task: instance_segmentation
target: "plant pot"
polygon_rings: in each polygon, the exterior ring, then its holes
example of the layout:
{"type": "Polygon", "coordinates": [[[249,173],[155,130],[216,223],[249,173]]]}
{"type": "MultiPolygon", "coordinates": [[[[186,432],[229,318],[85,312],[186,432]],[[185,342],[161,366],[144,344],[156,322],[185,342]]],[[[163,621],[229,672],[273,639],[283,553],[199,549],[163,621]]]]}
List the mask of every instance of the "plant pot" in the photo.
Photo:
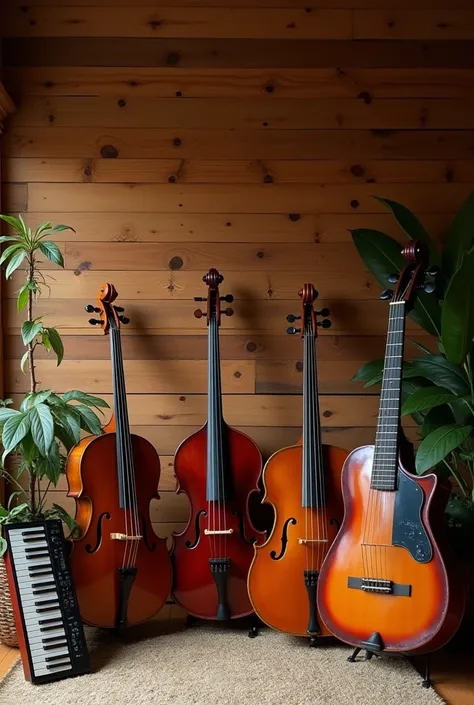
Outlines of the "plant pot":
{"type": "Polygon", "coordinates": [[[9,587],[8,583],[6,567],[4,559],[0,557],[0,643],[13,647],[18,647],[18,641],[9,587]]]}

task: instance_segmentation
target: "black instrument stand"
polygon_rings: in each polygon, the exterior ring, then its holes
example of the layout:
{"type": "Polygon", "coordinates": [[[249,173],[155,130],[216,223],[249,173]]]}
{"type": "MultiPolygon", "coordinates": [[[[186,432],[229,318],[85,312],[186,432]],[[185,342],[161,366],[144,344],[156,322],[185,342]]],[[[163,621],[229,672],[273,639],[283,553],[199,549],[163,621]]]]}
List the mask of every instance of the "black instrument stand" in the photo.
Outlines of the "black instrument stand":
{"type": "MultiPolygon", "coordinates": [[[[431,654],[427,654],[425,658],[425,664],[424,677],[422,681],[422,687],[427,688],[432,687],[431,672],[431,654]]],[[[356,647],[353,652],[348,658],[347,660],[352,663],[355,662],[358,655],[362,650],[362,647],[356,647]]],[[[380,656],[380,653],[367,649],[366,648],[365,655],[365,659],[363,660],[370,661],[373,656],[380,656]]]]}

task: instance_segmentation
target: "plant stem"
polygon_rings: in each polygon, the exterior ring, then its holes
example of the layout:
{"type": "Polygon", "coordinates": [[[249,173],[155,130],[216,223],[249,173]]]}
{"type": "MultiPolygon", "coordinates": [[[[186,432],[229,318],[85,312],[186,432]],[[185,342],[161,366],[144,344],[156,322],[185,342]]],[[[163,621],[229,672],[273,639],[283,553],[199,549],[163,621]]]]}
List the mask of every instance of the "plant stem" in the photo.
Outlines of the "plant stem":
{"type": "Polygon", "coordinates": [[[51,484],[51,481],[49,481],[47,486],[42,497],[39,502],[39,512],[41,513],[43,510],[45,500],[51,484]]]}
{"type": "Polygon", "coordinates": [[[460,474],[452,468],[450,464],[444,458],[443,461],[446,466],[456,481],[461,490],[463,494],[467,499],[470,493],[468,488],[460,474]]]}
{"type": "Polygon", "coordinates": [[[18,482],[16,478],[7,471],[4,468],[1,473],[1,476],[6,478],[8,481],[8,483],[12,483],[16,485],[16,486],[25,496],[26,497],[27,496],[27,492],[25,488],[18,482]]]}
{"type": "MultiPolygon", "coordinates": [[[[27,346],[28,352],[28,363],[30,375],[30,393],[32,394],[36,393],[37,383],[35,374],[34,355],[34,346],[33,341],[30,341],[27,346]]],[[[35,480],[35,476],[31,468],[28,468],[29,482],[29,497],[30,507],[32,514],[36,514],[37,502],[35,480]]],[[[28,303],[27,318],[30,323],[33,319],[33,292],[30,288],[28,292],[28,303]]],[[[28,281],[33,281],[35,273],[35,259],[33,253],[31,253],[29,259],[28,281]]]]}

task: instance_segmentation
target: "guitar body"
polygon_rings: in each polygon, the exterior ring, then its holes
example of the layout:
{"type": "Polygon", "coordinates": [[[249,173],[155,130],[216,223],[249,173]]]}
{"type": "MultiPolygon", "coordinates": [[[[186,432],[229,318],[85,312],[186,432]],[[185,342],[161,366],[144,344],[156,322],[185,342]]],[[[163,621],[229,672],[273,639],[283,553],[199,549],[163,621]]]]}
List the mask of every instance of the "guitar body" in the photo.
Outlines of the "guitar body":
{"type": "Polygon", "coordinates": [[[232,619],[246,616],[254,612],[247,593],[247,575],[254,553],[253,544],[255,540],[263,541],[264,535],[253,527],[248,510],[249,495],[256,490],[262,466],[261,454],[254,442],[247,436],[224,424],[226,490],[226,501],[218,506],[214,502],[209,504],[206,499],[207,451],[208,423],[183,442],[176,452],[175,461],[175,471],[178,482],[178,491],[187,494],[191,505],[191,515],[186,529],[181,534],[175,534],[172,555],[174,579],[172,592],[176,601],[192,615],[205,619],[217,619],[219,601],[216,583],[210,569],[210,560],[217,555],[230,560],[226,583],[226,600],[229,611],[228,617],[232,619]],[[204,532],[216,526],[232,530],[230,535],[207,536],[204,532]]]}
{"type": "Polygon", "coordinates": [[[343,468],[342,483],[345,511],[342,527],[322,567],[318,587],[318,603],[321,616],[326,626],[336,637],[356,647],[367,648],[367,642],[375,633],[381,636],[382,650],[409,653],[428,651],[441,647],[453,636],[462,618],[464,607],[464,595],[457,581],[451,581],[432,528],[434,520],[441,520],[444,508],[440,506],[436,476],[432,474],[420,477],[412,475],[399,464],[397,491],[383,492],[371,490],[371,477],[374,446],[364,446],[350,453],[343,468]],[[361,578],[376,580],[390,581],[391,594],[361,590],[361,578]]]}
{"type": "MultiPolygon", "coordinates": [[[[268,540],[261,545],[255,545],[255,554],[248,578],[248,587],[254,610],[260,619],[274,629],[300,636],[310,636],[310,602],[304,573],[309,569],[320,571],[325,556],[338,531],[342,521],[343,509],[341,490],[341,471],[347,452],[335,447],[324,445],[322,451],[326,502],[324,507],[304,508],[302,502],[303,445],[296,445],[276,452],[268,461],[263,471],[264,501],[272,504],[275,512],[275,522],[268,540]],[[299,541],[309,535],[327,539],[327,543],[305,545],[299,541]]],[[[331,636],[330,632],[317,614],[318,636],[331,636]]]]}
{"type": "MultiPolygon", "coordinates": [[[[98,627],[115,628],[120,599],[118,575],[124,560],[124,542],[112,539],[111,534],[124,534],[130,531],[129,513],[120,507],[117,479],[117,460],[116,435],[113,431],[101,436],[85,438],[71,451],[67,463],[68,495],[76,499],[76,520],[82,536],[72,544],[71,567],[82,619],[88,624],[98,627]]],[[[136,576],[131,587],[126,612],[127,626],[147,621],[159,611],[167,599],[171,585],[171,566],[165,540],[155,535],[150,519],[150,501],[158,497],[157,490],[160,474],[160,462],[154,447],[144,438],[132,434],[133,457],[136,476],[136,489],[140,539],[136,544],[136,576]]]]}

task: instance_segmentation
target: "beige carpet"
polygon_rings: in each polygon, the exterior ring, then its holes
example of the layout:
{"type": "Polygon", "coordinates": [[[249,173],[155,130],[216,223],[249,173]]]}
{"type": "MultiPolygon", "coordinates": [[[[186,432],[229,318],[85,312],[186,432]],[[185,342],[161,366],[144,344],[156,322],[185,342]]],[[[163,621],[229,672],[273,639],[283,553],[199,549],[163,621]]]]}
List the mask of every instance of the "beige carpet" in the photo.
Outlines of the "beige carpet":
{"type": "Polygon", "coordinates": [[[121,642],[107,632],[89,634],[94,672],[89,675],[40,686],[33,686],[24,681],[20,665],[15,666],[0,685],[0,703],[6,705],[284,705],[438,705],[444,702],[433,690],[422,689],[420,676],[404,658],[386,656],[367,662],[348,663],[346,659],[351,650],[340,646],[308,647],[308,642],[264,629],[258,638],[249,639],[245,631],[234,629],[227,631],[207,625],[200,625],[176,633],[156,635],[156,625],[151,625],[148,630],[129,635],[121,642]]]}

